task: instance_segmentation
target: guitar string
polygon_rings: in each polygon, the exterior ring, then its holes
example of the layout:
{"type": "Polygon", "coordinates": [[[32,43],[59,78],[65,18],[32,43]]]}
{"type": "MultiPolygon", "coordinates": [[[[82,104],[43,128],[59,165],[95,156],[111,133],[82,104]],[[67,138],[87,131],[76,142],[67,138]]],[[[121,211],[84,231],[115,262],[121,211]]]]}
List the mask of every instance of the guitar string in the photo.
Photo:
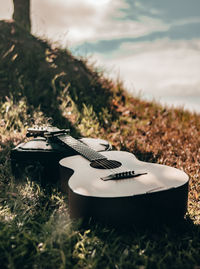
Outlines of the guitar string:
{"type": "Polygon", "coordinates": [[[96,160],[96,162],[100,164],[100,165],[106,169],[108,169],[114,174],[118,174],[127,172],[131,172],[134,171],[128,168],[122,164],[118,167],[115,167],[114,163],[112,166],[112,164],[113,160],[109,160],[105,159],[107,160],[101,160],[103,161],[96,160]],[[108,162],[108,164],[102,164],[102,161],[108,162]],[[111,163],[109,166],[109,162],[111,163]]]}
{"type": "Polygon", "coordinates": [[[64,137],[58,136],[58,137],[62,142],[67,143],[67,145],[71,146],[74,150],[78,152],[90,161],[93,160],[98,164],[104,168],[107,169],[111,170],[111,172],[115,174],[126,172],[130,172],[133,171],[129,169],[123,165],[120,165],[122,166],[116,168],[116,165],[114,165],[113,160],[111,160],[105,159],[105,156],[104,155],[99,153],[92,149],[88,146],[83,144],[79,141],[72,137],[68,135],[62,136],[64,137]],[[97,156],[101,158],[103,159],[101,159],[97,158],[97,156]],[[90,151],[89,155],[88,152],[88,151],[90,151]]]}
{"type": "Polygon", "coordinates": [[[99,153],[92,149],[88,146],[83,144],[79,141],[70,136],[68,136],[66,137],[68,141],[66,142],[69,143],[69,141],[72,147],[72,148],[79,152],[82,156],[83,155],[89,159],[89,161],[91,161],[91,157],[93,158],[95,162],[99,163],[102,167],[106,169],[110,169],[112,173],[120,173],[127,171],[125,172],[130,172],[131,170],[126,167],[123,165],[122,165],[116,169],[115,165],[112,164],[112,161],[105,159],[104,160],[105,156],[99,153]],[[86,152],[90,151],[90,153],[89,155],[84,153],[83,152],[83,148],[86,152]],[[96,154],[97,155],[102,158],[103,156],[103,159],[96,159],[96,154]],[[103,163],[102,162],[102,161],[106,163],[105,164],[103,163]],[[77,146],[79,147],[77,150],[77,146]],[[80,150],[81,148],[81,152],[80,150]],[[91,153],[92,151],[92,155],[91,153]]]}
{"type": "MultiPolygon", "coordinates": [[[[113,173],[120,173],[124,172],[124,169],[126,169],[126,172],[130,172],[131,170],[122,165],[116,169],[116,165],[113,164],[113,160],[104,159],[105,157],[105,156],[97,152],[88,146],[81,143],[81,142],[70,136],[65,134],[66,135],[62,135],[56,136],[63,142],[69,144],[71,144],[71,147],[76,151],[85,156],[90,161],[91,158],[98,164],[104,168],[107,169],[112,170],[113,173]],[[102,159],[98,159],[97,156],[101,158],[102,157],[104,158],[102,159]],[[89,156],[88,154],[88,149],[90,152],[89,156]],[[85,151],[83,154],[83,150],[85,151]],[[84,153],[87,152],[87,154],[84,153]],[[77,148],[78,145],[78,150],[77,148]],[[92,151],[92,155],[91,153],[92,151]]],[[[43,128],[39,128],[40,131],[44,132],[46,129],[42,127],[43,128]]],[[[36,130],[38,131],[38,127],[36,130]]],[[[34,127],[33,130],[34,132],[34,127]]]]}

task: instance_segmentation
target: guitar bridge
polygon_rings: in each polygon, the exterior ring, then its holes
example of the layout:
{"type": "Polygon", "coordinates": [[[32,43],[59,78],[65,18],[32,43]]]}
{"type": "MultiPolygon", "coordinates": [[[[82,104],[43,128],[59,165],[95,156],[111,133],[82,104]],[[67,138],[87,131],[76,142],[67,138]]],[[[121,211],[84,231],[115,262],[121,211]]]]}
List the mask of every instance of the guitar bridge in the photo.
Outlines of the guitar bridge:
{"type": "Polygon", "coordinates": [[[124,172],[116,173],[108,175],[108,176],[100,178],[104,181],[113,180],[119,180],[123,179],[132,178],[147,174],[148,173],[137,173],[136,175],[134,171],[126,171],[124,172]]]}

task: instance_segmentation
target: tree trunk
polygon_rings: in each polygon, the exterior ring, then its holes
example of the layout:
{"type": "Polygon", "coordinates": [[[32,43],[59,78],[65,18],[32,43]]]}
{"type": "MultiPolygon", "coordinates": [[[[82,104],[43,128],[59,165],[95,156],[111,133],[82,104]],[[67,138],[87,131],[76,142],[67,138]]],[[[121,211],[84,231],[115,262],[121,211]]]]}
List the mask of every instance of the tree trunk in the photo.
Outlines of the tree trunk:
{"type": "Polygon", "coordinates": [[[29,32],[31,31],[31,27],[30,10],[30,0],[13,0],[14,8],[13,19],[24,28],[29,32]]]}

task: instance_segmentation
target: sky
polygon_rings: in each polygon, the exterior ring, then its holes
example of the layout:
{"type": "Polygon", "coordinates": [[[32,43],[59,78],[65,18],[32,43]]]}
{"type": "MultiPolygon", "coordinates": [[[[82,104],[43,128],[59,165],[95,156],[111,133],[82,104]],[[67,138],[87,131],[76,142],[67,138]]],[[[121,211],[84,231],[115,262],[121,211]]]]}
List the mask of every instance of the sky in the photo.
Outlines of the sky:
{"type": "MultiPolygon", "coordinates": [[[[31,5],[32,33],[36,35],[50,40],[56,42],[64,47],[70,48],[74,55],[88,57],[100,67],[109,76],[121,79],[128,91],[134,95],[139,95],[143,98],[148,99],[154,99],[168,105],[179,105],[183,106],[187,109],[194,110],[200,113],[200,0],[123,0],[32,0],[31,5]]],[[[11,0],[0,0],[0,19],[8,19],[12,17],[13,8],[11,0]]]]}

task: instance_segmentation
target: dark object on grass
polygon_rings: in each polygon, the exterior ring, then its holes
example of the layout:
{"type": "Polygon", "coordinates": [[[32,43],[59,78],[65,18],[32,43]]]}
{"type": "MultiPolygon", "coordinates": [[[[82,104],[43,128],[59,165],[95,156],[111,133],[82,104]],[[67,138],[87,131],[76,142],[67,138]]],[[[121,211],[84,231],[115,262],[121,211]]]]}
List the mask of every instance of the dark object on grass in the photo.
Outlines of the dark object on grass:
{"type": "MultiPolygon", "coordinates": [[[[76,155],[77,153],[71,148],[52,141],[48,140],[44,137],[37,137],[25,143],[20,144],[11,150],[11,165],[14,176],[18,179],[21,177],[26,176],[33,180],[39,180],[44,187],[47,184],[54,184],[58,182],[59,177],[59,173],[58,164],[61,159],[68,156],[76,155]]],[[[106,140],[89,138],[80,138],[79,140],[83,143],[89,146],[97,151],[102,151],[111,149],[110,144],[106,140]]]]}

